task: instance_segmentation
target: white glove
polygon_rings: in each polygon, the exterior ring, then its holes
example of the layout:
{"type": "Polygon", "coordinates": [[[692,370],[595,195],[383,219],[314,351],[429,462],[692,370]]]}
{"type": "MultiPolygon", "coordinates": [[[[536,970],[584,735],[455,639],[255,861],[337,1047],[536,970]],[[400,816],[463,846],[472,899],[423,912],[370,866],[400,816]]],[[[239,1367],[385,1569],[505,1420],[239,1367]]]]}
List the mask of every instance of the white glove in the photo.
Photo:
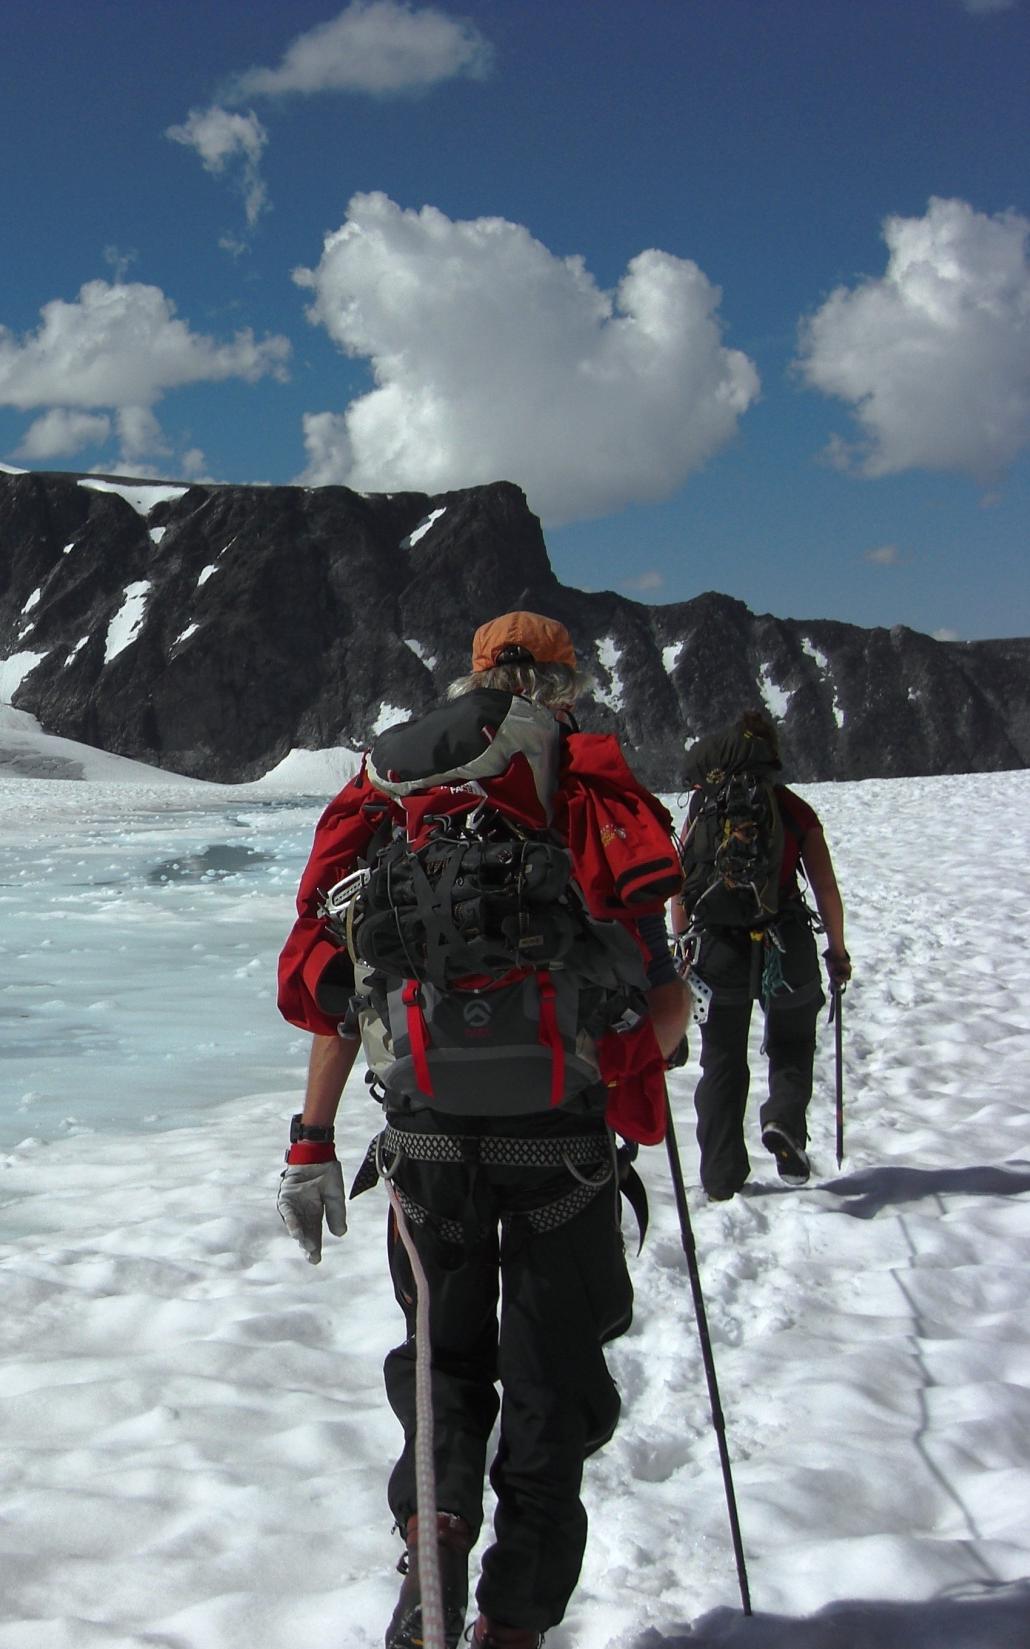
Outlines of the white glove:
{"type": "Polygon", "coordinates": [[[288,1165],[281,1174],[277,1206],[288,1233],[299,1243],[311,1264],[319,1264],[321,1259],[323,1213],[329,1232],[341,1238],[347,1231],[346,1205],[341,1165],[336,1159],[324,1163],[288,1165]]]}

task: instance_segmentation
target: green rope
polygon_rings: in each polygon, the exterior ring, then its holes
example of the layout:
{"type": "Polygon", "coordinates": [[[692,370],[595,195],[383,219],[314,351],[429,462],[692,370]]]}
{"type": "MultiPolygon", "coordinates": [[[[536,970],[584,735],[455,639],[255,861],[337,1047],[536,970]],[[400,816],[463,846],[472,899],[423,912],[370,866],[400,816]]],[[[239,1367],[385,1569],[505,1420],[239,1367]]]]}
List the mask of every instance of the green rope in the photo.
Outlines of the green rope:
{"type": "Polygon", "coordinates": [[[782,955],[778,946],[766,939],[767,948],[762,977],[762,996],[767,1000],[779,991],[788,991],[792,989],[784,976],[782,964],[782,955]]]}

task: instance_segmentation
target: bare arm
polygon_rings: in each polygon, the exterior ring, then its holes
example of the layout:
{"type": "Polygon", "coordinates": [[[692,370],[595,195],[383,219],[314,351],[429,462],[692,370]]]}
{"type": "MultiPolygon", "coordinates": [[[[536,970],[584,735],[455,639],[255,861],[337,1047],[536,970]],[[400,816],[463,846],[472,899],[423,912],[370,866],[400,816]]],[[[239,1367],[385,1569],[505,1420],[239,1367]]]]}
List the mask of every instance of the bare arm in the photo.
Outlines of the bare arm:
{"type": "Polygon", "coordinates": [[[648,1005],[652,1024],[662,1055],[667,1058],[678,1046],[684,1034],[690,1013],[691,999],[689,989],[683,980],[679,979],[651,987],[648,993],[648,1005]]]}
{"type": "Polygon", "coordinates": [[[326,1127],[333,1126],[343,1089],[361,1045],[359,1038],[344,1038],[338,1035],[314,1035],[312,1040],[302,1118],[307,1125],[326,1127]]]}
{"type": "Polygon", "coordinates": [[[830,854],[822,828],[818,827],[807,831],[801,846],[800,855],[819,914],[824,924],[829,952],[834,957],[847,958],[844,932],[844,909],[830,854]]]}
{"type": "MultiPolygon", "coordinates": [[[[682,895],[677,895],[670,901],[670,924],[673,937],[678,937],[687,931],[690,925],[690,918],[682,895]]],[[[686,815],[680,829],[679,842],[681,853],[692,831],[693,821],[691,816],[698,794],[696,786],[691,792],[686,815]]]]}

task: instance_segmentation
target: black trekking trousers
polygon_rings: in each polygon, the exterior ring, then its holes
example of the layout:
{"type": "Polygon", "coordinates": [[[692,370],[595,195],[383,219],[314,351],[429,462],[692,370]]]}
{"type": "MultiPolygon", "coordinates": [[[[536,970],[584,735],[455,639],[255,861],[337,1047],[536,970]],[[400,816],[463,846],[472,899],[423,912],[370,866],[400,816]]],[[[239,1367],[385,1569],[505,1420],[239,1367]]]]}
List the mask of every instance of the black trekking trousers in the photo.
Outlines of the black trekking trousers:
{"type": "MultiPolygon", "coordinates": [[[[503,1623],[543,1631],[559,1623],[580,1575],[588,1522],[580,1498],[583,1462],[613,1436],[621,1403],[604,1358],[603,1344],[628,1329],[632,1313],[632,1290],[619,1229],[615,1183],[611,1178],[580,1212],[552,1230],[534,1231],[524,1211],[563,1198],[578,1184],[566,1169],[414,1163],[400,1164],[394,1182],[432,1216],[430,1222],[407,1221],[429,1283],[437,1507],[462,1516],[478,1534],[482,1521],[488,1441],[500,1406],[500,1434],[489,1477],[496,1499],[493,1543],[484,1555],[476,1599],[482,1612],[503,1623]],[[466,1227],[461,1241],[443,1239],[431,1220],[455,1220],[466,1227]]],[[[404,1448],[389,1480],[389,1503],[400,1528],[416,1508],[414,1443],[416,1432],[414,1291],[410,1263],[390,1216],[389,1253],[395,1293],[407,1320],[407,1339],[387,1355],[384,1369],[388,1399],[404,1430],[404,1448]]],[[[571,1126],[555,1113],[542,1118],[505,1119],[507,1132],[533,1137],[571,1126]]],[[[444,1131],[497,1130],[497,1125],[463,1119],[444,1131]]],[[[422,1127],[425,1112],[401,1126],[422,1127]]],[[[578,1129],[598,1133],[600,1124],[583,1122],[578,1129]]]]}
{"type": "MultiPolygon", "coordinates": [[[[751,1173],[744,1129],[750,1081],[748,1045],[752,1006],[753,945],[747,931],[725,930],[703,934],[695,970],[713,991],[706,1021],[701,1028],[701,1076],[694,1093],[702,1186],[711,1194],[722,1197],[741,1188],[751,1173]]],[[[807,919],[788,914],[777,927],[785,949],[779,958],[784,979],[793,989],[781,988],[768,994],[764,1050],[768,1060],[768,1097],[760,1107],[760,1124],[780,1123],[802,1147],[807,1141],[807,1110],[812,1091],[817,1022],[824,1000],[816,941],[807,919]]]]}

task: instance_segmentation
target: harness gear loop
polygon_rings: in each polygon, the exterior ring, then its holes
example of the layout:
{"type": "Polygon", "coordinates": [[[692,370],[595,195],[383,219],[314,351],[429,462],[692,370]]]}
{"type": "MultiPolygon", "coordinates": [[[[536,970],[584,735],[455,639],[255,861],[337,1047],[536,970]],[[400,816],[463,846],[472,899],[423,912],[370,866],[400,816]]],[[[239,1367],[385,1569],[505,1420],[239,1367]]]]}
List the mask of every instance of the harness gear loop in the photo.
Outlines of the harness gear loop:
{"type": "Polygon", "coordinates": [[[388,1169],[383,1166],[383,1153],[385,1137],[385,1130],[374,1140],[374,1159],[376,1171],[379,1176],[389,1187],[404,1155],[403,1147],[396,1146],[393,1160],[388,1169]]]}
{"type": "Polygon", "coordinates": [[[571,1161],[566,1153],[562,1153],[562,1161],[569,1174],[582,1185],[600,1188],[607,1183],[614,1173],[614,1167],[611,1161],[606,1161],[597,1174],[592,1177],[580,1172],[571,1161]]]}

